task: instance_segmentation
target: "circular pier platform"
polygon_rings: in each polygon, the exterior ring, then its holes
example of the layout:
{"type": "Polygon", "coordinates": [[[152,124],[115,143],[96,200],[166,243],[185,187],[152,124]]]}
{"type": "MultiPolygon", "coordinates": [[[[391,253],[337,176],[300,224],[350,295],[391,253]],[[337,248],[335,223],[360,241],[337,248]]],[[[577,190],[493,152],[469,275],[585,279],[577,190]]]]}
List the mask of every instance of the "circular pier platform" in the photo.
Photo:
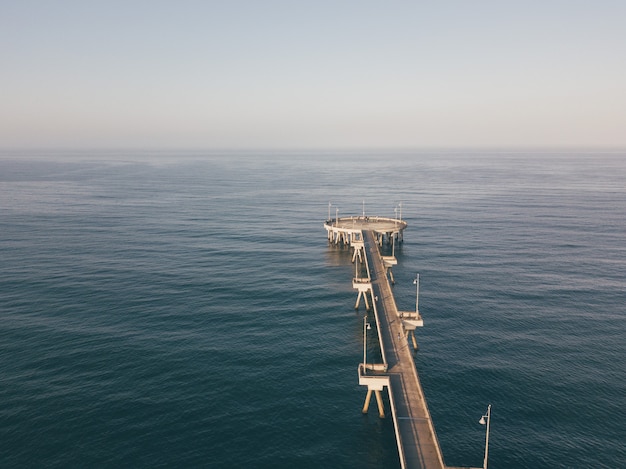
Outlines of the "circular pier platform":
{"type": "Polygon", "coordinates": [[[404,230],[407,226],[407,222],[393,218],[359,216],[357,217],[345,217],[329,220],[325,223],[339,230],[355,230],[364,231],[362,230],[373,231],[379,233],[397,233],[404,230]]]}
{"type": "Polygon", "coordinates": [[[329,240],[335,243],[342,243],[351,244],[356,240],[362,241],[361,233],[364,231],[371,231],[375,233],[377,239],[381,244],[386,235],[388,240],[395,239],[402,240],[402,233],[407,226],[407,222],[394,218],[359,216],[352,216],[330,219],[325,222],[325,229],[327,230],[329,240]]]}

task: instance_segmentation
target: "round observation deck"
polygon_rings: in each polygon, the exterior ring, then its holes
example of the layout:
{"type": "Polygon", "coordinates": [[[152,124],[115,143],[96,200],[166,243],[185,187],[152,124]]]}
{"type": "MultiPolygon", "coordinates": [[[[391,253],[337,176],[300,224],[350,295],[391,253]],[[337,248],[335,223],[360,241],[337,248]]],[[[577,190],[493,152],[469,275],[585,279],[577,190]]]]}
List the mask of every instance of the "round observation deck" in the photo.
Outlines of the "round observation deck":
{"type": "Polygon", "coordinates": [[[374,217],[366,216],[353,216],[349,217],[343,217],[327,220],[325,225],[327,230],[350,232],[359,231],[371,231],[382,234],[396,234],[403,231],[407,226],[407,222],[394,218],[389,218],[373,216],[374,217]]]}

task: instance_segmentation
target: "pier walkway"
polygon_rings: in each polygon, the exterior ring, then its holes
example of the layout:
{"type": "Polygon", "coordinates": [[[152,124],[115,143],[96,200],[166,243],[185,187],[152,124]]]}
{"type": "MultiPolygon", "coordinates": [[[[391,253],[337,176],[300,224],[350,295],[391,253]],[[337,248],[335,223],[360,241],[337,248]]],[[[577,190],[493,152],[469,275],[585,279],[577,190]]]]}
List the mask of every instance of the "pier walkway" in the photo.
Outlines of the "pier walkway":
{"type": "Polygon", "coordinates": [[[364,344],[364,362],[358,365],[359,384],[369,387],[363,411],[368,412],[372,392],[376,393],[379,415],[384,418],[384,407],[380,392],[387,387],[401,467],[413,469],[464,469],[459,467],[446,467],[413,358],[413,349],[408,339],[411,335],[413,347],[418,348],[414,333],[416,327],[421,327],[423,323],[417,304],[414,312],[398,311],[389,280],[393,281],[392,266],[397,264],[393,249],[397,240],[401,240],[406,223],[397,219],[362,216],[328,219],[325,225],[329,241],[336,244],[342,243],[354,249],[353,262],[361,261],[367,272],[366,278],[353,278],[353,286],[359,293],[355,309],[363,297],[367,309],[374,312],[381,355],[383,363],[372,363],[368,361],[364,344]],[[383,256],[379,248],[384,244],[385,236],[392,247],[392,256],[383,256]]]}

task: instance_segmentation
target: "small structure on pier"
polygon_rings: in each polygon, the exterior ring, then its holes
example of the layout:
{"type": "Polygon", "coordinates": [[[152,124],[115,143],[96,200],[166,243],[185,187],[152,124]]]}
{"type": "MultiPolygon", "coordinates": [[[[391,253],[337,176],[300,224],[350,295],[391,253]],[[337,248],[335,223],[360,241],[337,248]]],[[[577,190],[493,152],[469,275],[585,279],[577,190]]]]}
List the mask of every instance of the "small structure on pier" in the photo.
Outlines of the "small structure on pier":
{"type": "Polygon", "coordinates": [[[358,291],[357,299],[355,305],[355,309],[358,309],[360,304],[361,298],[363,298],[365,304],[366,310],[370,310],[370,305],[367,297],[367,293],[371,294],[372,290],[371,278],[359,278],[355,277],[353,280],[353,288],[358,291]]]}
{"type": "Polygon", "coordinates": [[[415,329],[418,327],[423,327],[423,320],[419,311],[419,274],[417,274],[416,278],[413,282],[416,286],[416,304],[415,311],[398,311],[398,315],[402,322],[404,334],[406,338],[411,337],[414,349],[417,350],[418,346],[415,334],[415,329]]]}
{"type": "Polygon", "coordinates": [[[364,259],[364,242],[362,232],[352,233],[350,245],[354,250],[352,260],[354,263],[358,257],[358,261],[362,263],[364,259]]]}

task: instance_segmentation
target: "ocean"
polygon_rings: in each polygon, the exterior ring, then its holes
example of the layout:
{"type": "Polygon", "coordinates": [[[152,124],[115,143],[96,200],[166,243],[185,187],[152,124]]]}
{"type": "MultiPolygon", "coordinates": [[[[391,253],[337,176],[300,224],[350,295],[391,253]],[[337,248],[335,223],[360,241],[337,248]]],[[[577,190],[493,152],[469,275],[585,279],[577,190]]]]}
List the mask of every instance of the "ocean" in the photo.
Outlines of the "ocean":
{"type": "MultiPolygon", "coordinates": [[[[366,391],[358,385],[357,368],[363,353],[363,310],[356,311],[349,250],[328,244],[323,224],[328,215],[400,216],[409,224],[396,254],[394,295],[401,310],[415,308],[415,273],[420,273],[420,309],[426,325],[416,334],[420,347],[414,358],[447,465],[482,466],[486,428],[477,422],[491,403],[489,469],[626,468],[626,151],[457,151],[311,152],[94,151],[2,152],[0,160],[0,467],[28,467],[399,468],[392,419],[361,413],[366,391]]],[[[376,355],[376,340],[368,340],[371,355],[376,355]]]]}

